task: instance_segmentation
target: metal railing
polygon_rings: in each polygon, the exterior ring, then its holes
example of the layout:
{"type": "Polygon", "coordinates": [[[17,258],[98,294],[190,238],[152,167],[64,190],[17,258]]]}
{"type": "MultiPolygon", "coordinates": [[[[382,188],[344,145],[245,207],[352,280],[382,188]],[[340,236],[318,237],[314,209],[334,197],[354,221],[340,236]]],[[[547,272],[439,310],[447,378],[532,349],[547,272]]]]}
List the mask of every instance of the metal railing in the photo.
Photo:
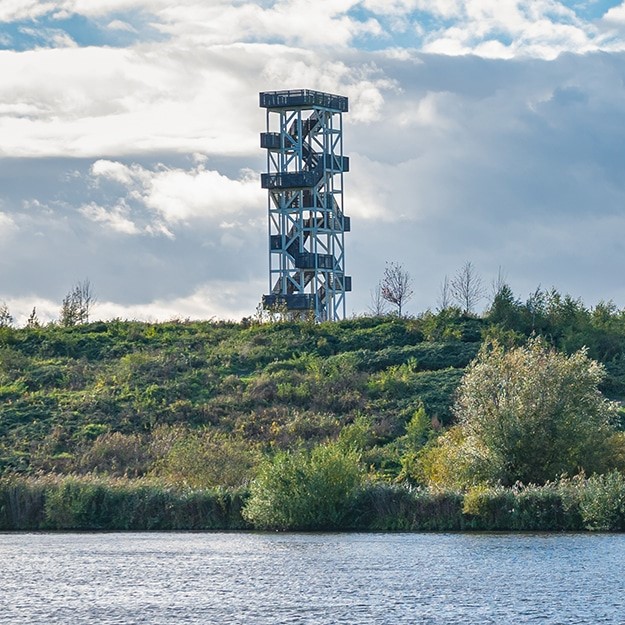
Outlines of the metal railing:
{"type": "Polygon", "coordinates": [[[266,92],[259,93],[260,106],[264,108],[276,108],[296,106],[317,106],[340,112],[348,112],[348,97],[306,89],[289,90],[266,92]]]}
{"type": "Polygon", "coordinates": [[[263,295],[262,299],[264,308],[272,308],[272,307],[285,305],[288,310],[299,310],[314,309],[315,305],[315,299],[313,295],[307,294],[281,294],[263,295]]]}
{"type": "Polygon", "coordinates": [[[265,189],[272,189],[305,188],[315,186],[320,180],[322,173],[321,171],[305,171],[301,172],[289,172],[266,174],[261,174],[261,187],[265,189]]]}

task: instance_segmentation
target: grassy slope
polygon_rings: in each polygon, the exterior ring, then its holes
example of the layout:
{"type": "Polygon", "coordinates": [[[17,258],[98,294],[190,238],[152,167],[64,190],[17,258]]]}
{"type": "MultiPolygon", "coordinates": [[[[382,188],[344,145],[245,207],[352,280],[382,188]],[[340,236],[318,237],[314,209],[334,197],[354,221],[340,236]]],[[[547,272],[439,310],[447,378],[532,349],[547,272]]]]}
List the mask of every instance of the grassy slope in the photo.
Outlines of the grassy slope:
{"type": "MultiPolygon", "coordinates": [[[[101,322],[68,328],[49,326],[44,328],[0,329],[0,471],[80,471],[81,460],[98,439],[115,432],[150,443],[150,433],[164,426],[204,427],[258,443],[265,449],[290,447],[336,437],[344,426],[363,413],[371,417],[377,444],[383,445],[404,434],[404,426],[422,401],[429,415],[445,423],[450,420],[450,400],[464,367],[475,355],[479,346],[475,320],[466,320],[468,340],[426,341],[419,320],[360,318],[333,324],[283,323],[256,325],[202,322],[152,324],[136,322],[101,322]]],[[[116,473],[124,473],[124,467],[116,466],[116,473]]]]}
{"type": "MultiPolygon", "coordinates": [[[[0,474],[15,472],[105,473],[134,476],[149,474],[164,463],[187,475],[198,469],[191,466],[194,455],[201,470],[221,452],[241,465],[253,464],[258,454],[338,438],[348,425],[366,420],[366,461],[383,473],[397,475],[407,424],[422,403],[428,417],[445,425],[450,422],[452,397],[465,367],[476,354],[484,334],[517,341],[537,331],[548,337],[558,348],[570,351],[589,344],[590,355],[605,362],[609,374],[603,390],[614,399],[625,395],[625,313],[614,309],[590,311],[565,299],[545,309],[541,316],[519,304],[510,304],[503,313],[492,312],[488,319],[469,318],[446,310],[437,315],[427,313],[415,319],[361,317],[337,323],[275,323],[173,322],[157,324],[119,321],[99,322],[68,328],[52,325],[41,328],[0,328],[0,474]],[[193,431],[202,432],[202,438],[188,438],[193,431]]],[[[235,485],[246,476],[232,474],[225,485],[235,485]]]]}

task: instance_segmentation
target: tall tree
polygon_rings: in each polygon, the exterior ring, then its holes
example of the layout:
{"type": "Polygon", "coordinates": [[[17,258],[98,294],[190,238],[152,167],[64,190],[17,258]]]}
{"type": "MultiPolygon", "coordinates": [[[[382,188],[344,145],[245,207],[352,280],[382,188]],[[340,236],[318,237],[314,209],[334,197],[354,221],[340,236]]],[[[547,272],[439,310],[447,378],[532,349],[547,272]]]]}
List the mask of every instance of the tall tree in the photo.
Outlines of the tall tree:
{"type": "Polygon", "coordinates": [[[8,307],[5,302],[0,302],[0,327],[8,327],[12,325],[14,320],[10,312],[8,307]]]}
{"type": "Polygon", "coordinates": [[[88,323],[91,311],[96,302],[96,298],[89,280],[85,280],[76,284],[68,293],[63,300],[60,315],[60,324],[67,327],[84,323],[88,323]]]}
{"type": "Polygon", "coordinates": [[[412,286],[412,279],[409,273],[398,263],[387,263],[385,269],[383,277],[380,283],[380,291],[383,299],[389,302],[397,307],[397,315],[402,318],[403,306],[410,300],[414,293],[412,286]]]}
{"type": "Polygon", "coordinates": [[[471,314],[476,306],[485,294],[485,289],[481,278],[471,262],[467,261],[458,271],[451,281],[450,286],[451,295],[453,299],[465,314],[471,314]]]}
{"type": "Polygon", "coordinates": [[[26,326],[30,328],[36,327],[40,327],[40,322],[36,311],[36,307],[33,307],[32,311],[27,320],[26,326]]]}

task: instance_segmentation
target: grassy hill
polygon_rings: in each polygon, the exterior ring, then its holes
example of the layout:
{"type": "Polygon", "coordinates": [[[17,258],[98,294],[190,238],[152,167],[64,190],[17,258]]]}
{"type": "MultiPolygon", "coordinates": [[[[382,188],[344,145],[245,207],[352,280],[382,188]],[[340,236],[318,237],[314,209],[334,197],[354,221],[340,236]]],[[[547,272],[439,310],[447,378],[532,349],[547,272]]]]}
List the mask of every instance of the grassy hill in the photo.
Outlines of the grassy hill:
{"type": "MultiPolygon", "coordinates": [[[[559,350],[570,353],[586,345],[590,356],[604,363],[607,375],[601,390],[612,399],[625,398],[625,313],[606,303],[588,310],[579,302],[553,292],[523,304],[510,297],[495,299],[487,315],[479,318],[450,309],[413,318],[361,317],[337,323],[283,322],[184,322],[148,323],[115,320],[64,327],[59,324],[22,328],[0,327],[0,529],[134,528],[193,529],[250,527],[240,513],[249,496],[251,479],[265,475],[276,492],[301,471],[327,475],[317,488],[318,502],[328,502],[328,486],[348,477],[341,467],[367,475],[352,502],[337,494],[336,510],[349,510],[349,520],[284,521],[284,528],[437,529],[580,529],[590,525],[582,508],[607,486],[602,482],[577,483],[519,492],[429,493],[401,485],[420,449],[453,422],[454,393],[466,368],[485,341],[495,339],[507,345],[519,345],[538,333],[559,350]],[[267,459],[285,471],[267,475],[267,459]]],[[[608,476],[604,480],[616,479],[615,493],[625,492],[625,480],[608,476]]],[[[618,518],[596,528],[625,525],[625,515],[618,518]]],[[[272,527],[274,522],[263,523],[260,509],[254,525],[272,527]]],[[[306,503],[307,514],[321,508],[306,503]]]]}
{"type": "Polygon", "coordinates": [[[260,458],[284,449],[311,448],[323,441],[356,436],[368,466],[382,477],[393,478],[400,473],[403,453],[451,422],[454,392],[468,363],[475,357],[483,340],[491,338],[518,344],[534,333],[542,334],[558,348],[570,352],[586,344],[591,356],[604,362],[608,372],[603,391],[616,400],[625,395],[625,315],[606,303],[589,310],[576,301],[552,292],[544,297],[541,304],[496,299],[486,317],[467,316],[454,309],[420,315],[416,318],[360,317],[337,323],[283,322],[185,322],[149,323],[116,320],[63,327],[55,323],[44,327],[0,328],[0,474],[93,473],[134,477],[149,475],[177,482],[210,486],[247,484],[260,458]]]}
{"type": "Polygon", "coordinates": [[[154,470],[180,440],[201,432],[205,440],[227,435],[229,443],[236,441],[260,452],[306,445],[337,437],[346,426],[364,418],[369,424],[370,445],[381,449],[405,433],[405,426],[422,402],[429,417],[448,424],[452,396],[465,367],[478,352],[480,320],[459,318],[460,339],[441,341],[426,340],[422,320],[365,317],[337,323],[277,323],[267,324],[195,322],[148,323],[113,321],[63,327],[0,329],[0,472],[83,472],[97,470],[118,474],[142,475],[154,470]]]}

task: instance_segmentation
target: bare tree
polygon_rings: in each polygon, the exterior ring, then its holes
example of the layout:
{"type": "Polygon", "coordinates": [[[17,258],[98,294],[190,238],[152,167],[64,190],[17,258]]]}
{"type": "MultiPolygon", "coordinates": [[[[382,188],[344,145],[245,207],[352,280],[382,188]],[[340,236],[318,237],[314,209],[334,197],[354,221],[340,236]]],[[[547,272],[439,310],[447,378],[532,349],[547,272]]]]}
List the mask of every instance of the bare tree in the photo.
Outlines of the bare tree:
{"type": "Polygon", "coordinates": [[[399,263],[387,263],[385,269],[383,277],[380,283],[380,290],[382,298],[397,307],[397,315],[401,317],[404,304],[413,296],[414,292],[412,288],[412,279],[409,273],[399,263]]]}
{"type": "Polygon", "coordinates": [[[439,291],[439,296],[438,300],[439,310],[442,311],[447,309],[451,307],[452,299],[451,291],[451,287],[449,279],[447,275],[445,275],[444,279],[440,286],[439,291]]]}
{"type": "Polygon", "coordinates": [[[371,315],[376,317],[383,316],[388,312],[387,305],[386,301],[382,294],[382,287],[379,283],[371,292],[371,302],[368,308],[371,315]]]}
{"type": "Polygon", "coordinates": [[[493,300],[501,291],[504,287],[508,286],[507,282],[507,278],[505,273],[499,265],[497,276],[491,281],[491,292],[493,300]]]}
{"type": "Polygon", "coordinates": [[[463,311],[466,315],[472,313],[475,307],[485,294],[485,289],[481,278],[477,273],[471,262],[467,261],[458,271],[451,281],[450,284],[451,295],[453,299],[463,311]]]}
{"type": "Polygon", "coordinates": [[[67,327],[84,323],[88,323],[90,313],[97,300],[93,291],[89,279],[83,281],[76,284],[70,291],[63,300],[60,315],[60,324],[67,327]]]}

